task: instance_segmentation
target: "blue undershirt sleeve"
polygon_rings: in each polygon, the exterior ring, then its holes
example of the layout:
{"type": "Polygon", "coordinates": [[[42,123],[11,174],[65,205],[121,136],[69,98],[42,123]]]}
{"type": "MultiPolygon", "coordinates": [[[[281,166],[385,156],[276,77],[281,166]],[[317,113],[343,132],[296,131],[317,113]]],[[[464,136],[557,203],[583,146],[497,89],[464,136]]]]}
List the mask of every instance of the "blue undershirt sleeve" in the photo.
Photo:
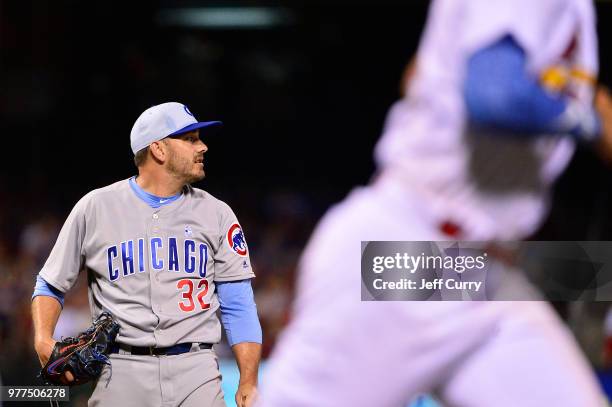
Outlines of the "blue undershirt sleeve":
{"type": "Polygon", "coordinates": [[[483,127],[489,127],[521,134],[526,137],[547,134],[569,134],[579,139],[586,140],[593,140],[599,135],[601,127],[598,115],[592,106],[587,106],[562,94],[555,94],[546,90],[526,69],[527,57],[520,45],[509,35],[495,43],[474,53],[468,60],[463,92],[466,107],[471,123],[483,127]]]}
{"type": "Polygon", "coordinates": [[[61,291],[47,283],[39,274],[37,277],[35,286],[33,294],[31,298],[33,300],[37,296],[47,296],[55,298],[60,304],[63,309],[64,303],[64,295],[61,291]]]}
{"type": "Polygon", "coordinates": [[[243,342],[249,342],[262,343],[262,329],[258,318],[257,311],[250,279],[237,281],[221,282],[217,282],[217,292],[220,304],[221,317],[230,346],[243,342]]]}

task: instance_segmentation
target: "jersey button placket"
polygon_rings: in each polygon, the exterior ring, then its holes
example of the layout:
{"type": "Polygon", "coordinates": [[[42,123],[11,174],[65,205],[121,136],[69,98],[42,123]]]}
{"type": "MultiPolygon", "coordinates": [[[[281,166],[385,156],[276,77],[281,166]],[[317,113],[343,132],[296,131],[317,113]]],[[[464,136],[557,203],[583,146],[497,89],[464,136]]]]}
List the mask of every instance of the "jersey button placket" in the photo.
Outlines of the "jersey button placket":
{"type": "MultiPolygon", "coordinates": [[[[160,230],[159,225],[158,218],[159,220],[159,215],[155,212],[152,216],[153,220],[153,224],[152,229],[153,235],[158,235],[160,230]]],[[[159,270],[154,273],[155,280],[159,282],[160,278],[159,274],[159,270]]]]}
{"type": "MultiPolygon", "coordinates": [[[[162,313],[161,300],[159,297],[159,292],[160,288],[159,284],[160,280],[160,274],[164,271],[160,270],[155,270],[151,269],[152,273],[151,278],[151,302],[154,313],[158,315],[158,327],[159,325],[160,314],[162,313]]],[[[160,221],[161,223],[160,215],[156,212],[151,215],[150,232],[152,236],[162,238],[165,247],[166,236],[161,233],[160,221]]],[[[163,329],[157,327],[154,330],[154,334],[156,343],[160,342],[159,335],[163,335],[163,329]]]]}
{"type": "MultiPolygon", "coordinates": [[[[156,212],[151,215],[152,219],[150,225],[150,232],[152,236],[156,237],[160,237],[165,240],[164,237],[160,233],[161,228],[160,227],[160,215],[156,212]]],[[[155,282],[159,283],[161,270],[155,270],[151,267],[151,277],[155,282]]],[[[152,301],[154,301],[153,299],[152,297],[152,301]]]]}

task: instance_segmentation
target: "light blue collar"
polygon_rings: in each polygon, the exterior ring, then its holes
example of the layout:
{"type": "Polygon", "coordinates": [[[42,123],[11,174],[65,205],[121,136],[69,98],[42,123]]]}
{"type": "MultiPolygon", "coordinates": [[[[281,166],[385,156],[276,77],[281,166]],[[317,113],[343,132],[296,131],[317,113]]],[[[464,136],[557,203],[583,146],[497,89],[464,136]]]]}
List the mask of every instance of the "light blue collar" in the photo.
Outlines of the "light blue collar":
{"type": "Polygon", "coordinates": [[[169,197],[160,197],[149,193],[142,189],[135,181],[135,175],[129,179],[130,186],[136,195],[148,205],[153,208],[158,208],[169,204],[175,201],[181,197],[183,193],[179,193],[173,196],[169,197]]]}

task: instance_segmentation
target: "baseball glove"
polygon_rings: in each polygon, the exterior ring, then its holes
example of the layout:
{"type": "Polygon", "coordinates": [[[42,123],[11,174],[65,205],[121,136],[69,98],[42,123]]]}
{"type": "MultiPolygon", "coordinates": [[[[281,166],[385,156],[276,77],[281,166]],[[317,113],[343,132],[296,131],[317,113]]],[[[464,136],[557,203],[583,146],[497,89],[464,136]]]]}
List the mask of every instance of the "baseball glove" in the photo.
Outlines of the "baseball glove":
{"type": "Polygon", "coordinates": [[[56,343],[48,361],[41,371],[40,376],[47,385],[66,385],[61,379],[63,375],[67,370],[71,372],[75,380],[68,385],[75,385],[82,384],[95,379],[99,377],[105,365],[111,365],[108,356],[111,346],[119,330],[119,325],[108,312],[103,312],[94,322],[92,326],[75,337],[66,337],[56,343]]]}

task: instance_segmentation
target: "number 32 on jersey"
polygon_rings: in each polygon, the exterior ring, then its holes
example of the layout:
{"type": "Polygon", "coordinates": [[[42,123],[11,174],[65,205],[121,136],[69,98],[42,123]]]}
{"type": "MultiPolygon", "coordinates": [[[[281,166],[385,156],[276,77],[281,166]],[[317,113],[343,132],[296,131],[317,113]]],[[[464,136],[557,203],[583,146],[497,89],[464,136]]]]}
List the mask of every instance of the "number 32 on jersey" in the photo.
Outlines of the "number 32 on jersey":
{"type": "Polygon", "coordinates": [[[209,282],[204,278],[199,280],[187,279],[182,279],[177,282],[177,289],[181,292],[182,300],[178,302],[179,308],[184,312],[193,312],[196,308],[196,302],[197,300],[198,309],[204,311],[210,309],[210,304],[205,302],[204,303],[204,298],[208,292],[209,288],[209,282]]]}

